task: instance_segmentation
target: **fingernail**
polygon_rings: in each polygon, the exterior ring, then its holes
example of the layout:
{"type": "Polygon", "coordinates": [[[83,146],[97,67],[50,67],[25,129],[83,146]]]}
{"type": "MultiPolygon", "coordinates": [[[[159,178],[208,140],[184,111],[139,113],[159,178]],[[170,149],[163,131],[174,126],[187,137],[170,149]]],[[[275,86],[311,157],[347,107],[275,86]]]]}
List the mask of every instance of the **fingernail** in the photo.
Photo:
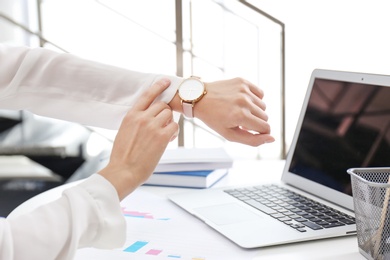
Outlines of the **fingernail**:
{"type": "Polygon", "coordinates": [[[170,142],[171,142],[175,140],[178,136],[178,134],[175,134],[171,137],[170,142]]]}
{"type": "Polygon", "coordinates": [[[273,138],[269,138],[271,139],[267,139],[266,138],[265,143],[272,143],[276,140],[273,138]]]}
{"type": "Polygon", "coordinates": [[[178,136],[180,131],[180,129],[179,127],[175,134],[171,137],[170,141],[171,141],[175,140],[178,136]]]}

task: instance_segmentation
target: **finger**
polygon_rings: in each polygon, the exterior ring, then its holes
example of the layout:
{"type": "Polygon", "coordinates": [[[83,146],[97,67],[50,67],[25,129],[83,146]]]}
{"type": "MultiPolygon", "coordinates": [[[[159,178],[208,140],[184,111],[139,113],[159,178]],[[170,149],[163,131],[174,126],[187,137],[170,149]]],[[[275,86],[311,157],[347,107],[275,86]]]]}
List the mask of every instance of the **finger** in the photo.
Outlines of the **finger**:
{"type": "Polygon", "coordinates": [[[157,81],[142,94],[139,99],[135,104],[133,108],[133,109],[142,111],[147,109],[160,94],[166,89],[167,89],[170,84],[170,80],[168,79],[161,79],[157,81]]]}
{"type": "Polygon", "coordinates": [[[266,109],[266,105],[263,100],[264,94],[263,90],[262,90],[255,85],[246,80],[243,80],[243,84],[245,92],[249,97],[252,103],[264,110],[266,109]]]}
{"type": "Polygon", "coordinates": [[[250,92],[249,95],[251,99],[251,100],[256,106],[265,111],[266,109],[266,105],[264,101],[254,94],[255,93],[250,92]]]}
{"type": "Polygon", "coordinates": [[[150,106],[150,107],[146,109],[146,112],[152,116],[155,117],[162,111],[165,109],[172,111],[171,107],[167,104],[161,101],[158,102],[154,103],[150,106]]]}
{"type": "Polygon", "coordinates": [[[161,126],[163,130],[167,132],[167,136],[169,136],[169,141],[172,141],[178,136],[179,132],[179,126],[173,119],[173,113],[171,109],[169,108],[170,109],[165,109],[161,111],[158,115],[156,115],[155,119],[157,122],[157,124],[161,126]]]}
{"type": "MultiPolygon", "coordinates": [[[[256,116],[249,112],[247,112],[241,119],[239,126],[245,129],[253,131],[257,133],[268,134],[270,133],[270,126],[267,122],[267,121],[261,118],[256,116]]],[[[268,119],[268,117],[265,118],[268,119]]]]}
{"type": "Polygon", "coordinates": [[[177,138],[180,132],[180,128],[178,126],[176,131],[171,138],[170,141],[171,142],[177,138]]]}
{"type": "Polygon", "coordinates": [[[165,126],[161,128],[160,133],[163,139],[164,139],[163,141],[167,144],[175,138],[178,134],[179,129],[179,125],[175,122],[172,120],[165,125],[165,126]]]}
{"type": "MultiPolygon", "coordinates": [[[[246,117],[246,111],[248,111],[255,116],[260,118],[265,121],[268,121],[268,116],[265,112],[265,103],[261,100],[255,96],[254,100],[250,98],[251,97],[245,96],[240,100],[238,101],[238,105],[240,110],[244,112],[241,112],[245,114],[241,115],[240,113],[240,121],[241,121],[243,120],[241,119],[246,117]],[[254,102],[255,99],[258,102],[254,102]]],[[[254,96],[253,93],[252,96],[254,96]]]]}
{"type": "Polygon", "coordinates": [[[168,125],[172,122],[173,122],[173,114],[171,110],[169,109],[165,109],[160,112],[160,113],[156,115],[155,120],[158,126],[159,125],[160,127],[164,127],[168,125]]]}
{"type": "Polygon", "coordinates": [[[174,140],[178,135],[180,130],[178,123],[177,123],[172,120],[166,127],[167,130],[170,136],[170,141],[174,140]]]}
{"type": "Polygon", "coordinates": [[[268,134],[264,134],[252,133],[238,127],[236,128],[230,129],[229,133],[227,135],[227,139],[230,141],[237,142],[252,146],[258,146],[267,143],[271,143],[275,141],[274,137],[268,134]]]}
{"type": "Polygon", "coordinates": [[[253,116],[260,118],[261,120],[268,121],[268,116],[266,112],[261,108],[255,105],[252,105],[250,109],[249,110],[253,116]]]}
{"type": "Polygon", "coordinates": [[[264,97],[264,93],[263,90],[258,87],[250,82],[246,80],[244,80],[245,84],[249,87],[250,91],[256,96],[261,99],[264,97]]]}

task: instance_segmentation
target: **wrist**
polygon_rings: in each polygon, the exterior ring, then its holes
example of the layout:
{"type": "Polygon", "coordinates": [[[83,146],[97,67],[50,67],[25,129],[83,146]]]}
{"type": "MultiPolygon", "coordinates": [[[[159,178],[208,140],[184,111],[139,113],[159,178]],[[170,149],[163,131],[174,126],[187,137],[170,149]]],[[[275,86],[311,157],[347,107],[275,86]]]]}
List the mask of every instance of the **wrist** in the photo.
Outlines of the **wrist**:
{"type": "Polygon", "coordinates": [[[207,93],[206,86],[204,82],[200,80],[200,77],[192,76],[183,80],[179,86],[172,103],[173,109],[182,113],[185,117],[190,118],[194,118],[196,109],[197,103],[199,103],[207,93]],[[179,104],[180,101],[180,106],[179,104]]]}
{"type": "Polygon", "coordinates": [[[177,92],[176,92],[174,96],[171,101],[170,101],[168,105],[170,106],[172,110],[176,112],[183,113],[183,110],[181,104],[181,100],[177,92]]]}
{"type": "Polygon", "coordinates": [[[204,83],[207,90],[207,95],[205,95],[202,99],[198,101],[194,107],[194,111],[195,117],[203,121],[204,117],[210,114],[210,109],[218,109],[214,107],[212,108],[210,108],[210,104],[214,101],[210,101],[214,98],[213,95],[214,95],[211,88],[209,88],[210,84],[208,83],[204,83]]]}
{"type": "Polygon", "coordinates": [[[121,200],[123,199],[132,192],[140,185],[143,183],[135,179],[130,172],[126,171],[122,169],[115,170],[107,166],[97,173],[100,175],[110,182],[117,192],[119,199],[121,200]]]}

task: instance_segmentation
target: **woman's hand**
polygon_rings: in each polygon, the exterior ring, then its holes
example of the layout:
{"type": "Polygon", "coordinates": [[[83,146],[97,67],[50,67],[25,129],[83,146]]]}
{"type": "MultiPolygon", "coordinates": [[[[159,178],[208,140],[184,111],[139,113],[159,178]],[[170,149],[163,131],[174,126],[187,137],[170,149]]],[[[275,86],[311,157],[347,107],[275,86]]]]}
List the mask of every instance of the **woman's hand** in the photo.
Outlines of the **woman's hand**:
{"type": "Polygon", "coordinates": [[[112,183],[117,190],[120,200],[125,197],[148,179],[153,172],[169,142],[177,136],[178,130],[178,125],[173,120],[173,115],[171,109],[166,103],[160,102],[153,103],[157,96],[159,96],[170,84],[170,80],[159,80],[148,89],[140,98],[133,108],[129,110],[122,122],[115,139],[109,163],[104,169],[98,172],[112,183]]]}
{"type": "MultiPolygon", "coordinates": [[[[194,105],[194,116],[200,119],[208,126],[229,141],[237,142],[253,146],[258,146],[265,143],[273,142],[274,138],[270,134],[270,125],[267,123],[268,117],[265,112],[266,106],[262,99],[264,95],[263,91],[248,81],[241,78],[205,83],[207,94],[198,102],[194,105]]],[[[177,94],[174,99],[170,102],[170,106],[176,111],[182,112],[179,98],[177,94]]]]}

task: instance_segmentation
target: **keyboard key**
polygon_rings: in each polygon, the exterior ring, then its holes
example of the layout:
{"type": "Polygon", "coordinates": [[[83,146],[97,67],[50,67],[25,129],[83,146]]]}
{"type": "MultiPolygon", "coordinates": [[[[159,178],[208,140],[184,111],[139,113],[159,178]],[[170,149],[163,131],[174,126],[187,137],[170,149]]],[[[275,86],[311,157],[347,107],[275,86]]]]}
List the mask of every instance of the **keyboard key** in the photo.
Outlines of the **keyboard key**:
{"type": "Polygon", "coordinates": [[[274,210],[273,209],[266,206],[262,204],[257,201],[253,200],[246,200],[248,201],[243,201],[246,203],[250,205],[267,214],[273,214],[278,212],[274,210]]]}
{"type": "Polygon", "coordinates": [[[338,222],[334,223],[330,223],[329,225],[322,226],[325,228],[329,228],[341,226],[345,225],[345,224],[338,222]]]}
{"type": "Polygon", "coordinates": [[[325,228],[329,228],[346,225],[355,224],[355,218],[330,207],[314,201],[301,195],[283,188],[272,185],[263,185],[244,188],[224,190],[226,193],[271,216],[279,220],[289,226],[301,232],[306,232],[308,228],[312,230],[320,230],[325,228]]]}
{"type": "Polygon", "coordinates": [[[306,222],[301,222],[302,224],[314,230],[324,229],[322,228],[324,227],[320,227],[322,226],[316,224],[309,221],[304,221],[306,222]]]}

